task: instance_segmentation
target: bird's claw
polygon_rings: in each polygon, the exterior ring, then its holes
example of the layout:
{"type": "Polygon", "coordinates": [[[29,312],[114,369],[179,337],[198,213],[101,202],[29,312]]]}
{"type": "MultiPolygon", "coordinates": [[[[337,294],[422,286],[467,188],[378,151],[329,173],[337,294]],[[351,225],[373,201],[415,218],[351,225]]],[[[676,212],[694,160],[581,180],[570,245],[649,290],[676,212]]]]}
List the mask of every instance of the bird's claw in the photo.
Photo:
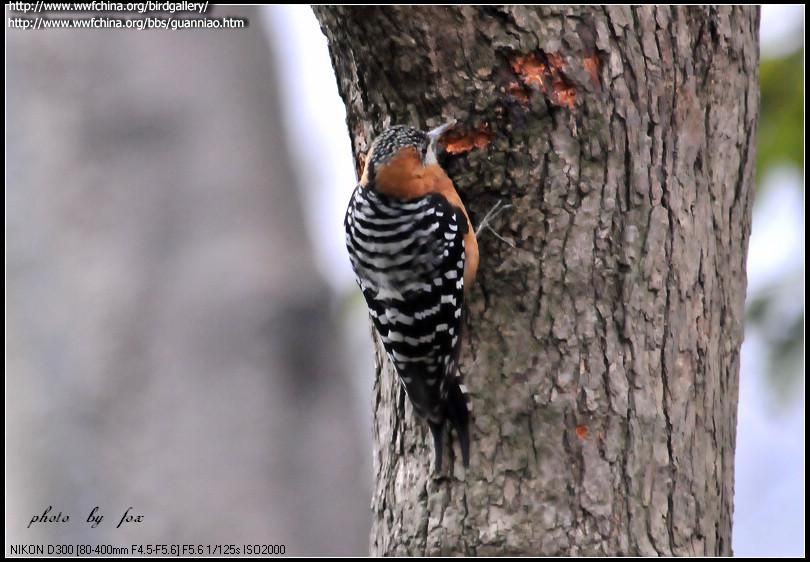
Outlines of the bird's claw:
{"type": "Polygon", "coordinates": [[[475,232],[477,238],[483,229],[489,230],[494,236],[514,249],[517,247],[510,241],[504,238],[493,229],[490,225],[491,222],[505,210],[511,208],[511,204],[502,205],[502,200],[498,200],[494,206],[489,210],[475,232]]]}

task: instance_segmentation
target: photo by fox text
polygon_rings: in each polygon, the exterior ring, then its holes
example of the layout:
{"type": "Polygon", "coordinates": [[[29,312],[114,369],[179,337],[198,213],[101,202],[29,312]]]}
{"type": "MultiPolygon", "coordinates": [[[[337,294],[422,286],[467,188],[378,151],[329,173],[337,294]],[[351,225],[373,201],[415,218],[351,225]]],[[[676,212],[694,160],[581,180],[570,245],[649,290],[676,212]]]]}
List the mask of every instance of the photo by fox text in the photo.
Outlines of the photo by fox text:
{"type": "MultiPolygon", "coordinates": [[[[30,519],[27,528],[31,528],[34,525],[59,524],[70,524],[71,518],[68,513],[61,511],[55,511],[52,505],[50,505],[40,513],[35,513],[30,519]]],[[[136,524],[143,523],[145,519],[144,515],[134,511],[134,507],[129,506],[117,520],[116,528],[120,528],[128,524],[136,524]]],[[[96,528],[101,525],[105,518],[104,514],[99,506],[94,506],[85,520],[85,522],[92,528],[96,528]]]]}

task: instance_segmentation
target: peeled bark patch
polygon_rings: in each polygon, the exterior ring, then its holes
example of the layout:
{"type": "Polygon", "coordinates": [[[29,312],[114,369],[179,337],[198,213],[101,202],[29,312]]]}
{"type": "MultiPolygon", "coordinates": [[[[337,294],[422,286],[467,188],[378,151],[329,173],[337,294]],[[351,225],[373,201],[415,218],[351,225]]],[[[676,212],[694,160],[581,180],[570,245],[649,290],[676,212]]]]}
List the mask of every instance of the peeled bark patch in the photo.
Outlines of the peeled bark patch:
{"type": "Polygon", "coordinates": [[[474,129],[466,131],[452,132],[445,135],[442,141],[447,152],[451,154],[459,154],[470,151],[475,148],[485,148],[492,140],[493,136],[488,125],[485,124],[474,129]]]}
{"type": "Polygon", "coordinates": [[[542,92],[556,105],[573,108],[576,97],[576,91],[562,76],[561,71],[565,63],[560,53],[551,53],[544,55],[545,63],[537,54],[519,55],[512,59],[511,66],[514,72],[518,75],[520,80],[525,86],[537,89],[542,92]]]}
{"type": "Polygon", "coordinates": [[[599,89],[600,83],[599,74],[601,70],[601,62],[597,54],[589,54],[583,58],[583,67],[588,74],[594,87],[599,89]]]}

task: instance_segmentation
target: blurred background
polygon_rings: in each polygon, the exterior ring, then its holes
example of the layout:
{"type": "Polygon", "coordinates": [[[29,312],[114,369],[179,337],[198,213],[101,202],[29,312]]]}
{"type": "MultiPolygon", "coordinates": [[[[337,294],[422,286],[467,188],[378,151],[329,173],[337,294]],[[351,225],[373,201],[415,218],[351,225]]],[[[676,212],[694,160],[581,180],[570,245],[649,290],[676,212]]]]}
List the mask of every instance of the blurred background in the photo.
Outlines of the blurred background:
{"type": "MultiPolygon", "coordinates": [[[[370,522],[372,350],[367,319],[345,254],[342,219],[355,179],[343,109],[320,26],[306,5],[256,8],[216,7],[211,15],[249,17],[248,30],[159,32],[6,30],[6,546],[16,543],[286,544],[288,554],[366,555],[370,522]],[[26,525],[48,506],[71,516],[70,524],[26,525]],[[130,505],[146,522],[114,529],[130,505]],[[95,530],[83,521],[96,505],[106,518],[95,530]]],[[[742,356],[736,463],[734,548],[737,555],[804,555],[804,90],[804,7],[763,6],[758,177],[749,260],[748,322],[742,356]]]]}

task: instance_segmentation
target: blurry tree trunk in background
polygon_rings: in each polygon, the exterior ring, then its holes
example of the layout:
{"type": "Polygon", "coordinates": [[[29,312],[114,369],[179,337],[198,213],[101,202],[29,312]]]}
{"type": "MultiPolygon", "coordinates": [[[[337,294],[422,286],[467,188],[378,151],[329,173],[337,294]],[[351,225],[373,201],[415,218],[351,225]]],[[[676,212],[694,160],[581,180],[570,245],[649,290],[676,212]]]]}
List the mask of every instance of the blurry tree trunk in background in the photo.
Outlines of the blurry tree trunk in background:
{"type": "Polygon", "coordinates": [[[374,136],[389,124],[432,126],[453,116],[465,131],[448,140],[454,152],[443,161],[477,222],[496,200],[503,198],[515,206],[494,227],[518,246],[515,250],[484,233],[479,283],[473,288],[462,366],[473,402],[472,465],[465,475],[458,462],[452,477],[431,479],[431,443],[423,423],[415,421],[409,404],[402,420],[396,413],[400,391],[382,354],[376,393],[372,553],[730,555],[737,395],[758,104],[758,7],[548,7],[314,8],[329,41],[356,155],[365,152],[374,136]]]}
{"type": "Polygon", "coordinates": [[[287,150],[271,54],[256,11],[217,6],[213,14],[249,17],[248,30],[136,31],[8,31],[6,242],[7,454],[6,543],[173,544],[285,544],[287,554],[360,554],[366,551],[368,526],[368,459],[361,404],[356,404],[332,317],[329,292],[314,266],[294,171],[287,150]],[[25,528],[31,516],[50,506],[71,516],[71,524],[25,528]],[[114,529],[128,506],[146,517],[142,526],[114,529]],[[94,530],[84,521],[97,504],[106,520],[94,530]]]}

